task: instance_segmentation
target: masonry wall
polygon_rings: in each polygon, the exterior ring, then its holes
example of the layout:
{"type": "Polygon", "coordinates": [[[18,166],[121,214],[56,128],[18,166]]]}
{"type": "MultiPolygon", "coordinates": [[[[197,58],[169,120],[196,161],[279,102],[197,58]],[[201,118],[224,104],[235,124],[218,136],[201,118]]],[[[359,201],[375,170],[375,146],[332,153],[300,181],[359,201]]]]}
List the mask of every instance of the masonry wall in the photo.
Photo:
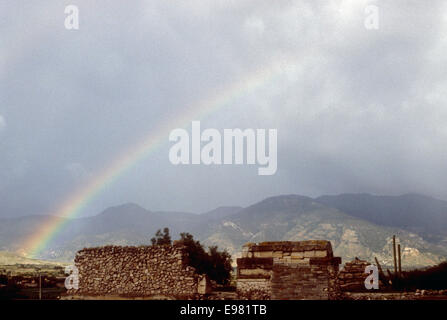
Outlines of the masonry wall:
{"type": "Polygon", "coordinates": [[[271,279],[273,271],[273,258],[269,257],[257,258],[246,258],[237,259],[237,292],[240,298],[254,300],[270,299],[271,295],[271,279]]]}
{"type": "Polygon", "coordinates": [[[188,258],[184,247],[178,243],[171,246],[146,246],[132,247],[110,246],[84,249],[78,252],[75,258],[75,264],[79,271],[79,290],[70,290],[69,294],[88,295],[114,295],[142,297],[162,295],[174,298],[190,298],[196,295],[199,277],[193,268],[187,265],[188,258]]]}
{"type": "Polygon", "coordinates": [[[365,288],[364,282],[367,277],[369,275],[365,273],[365,268],[369,265],[371,265],[371,263],[367,261],[356,258],[351,261],[346,263],[342,269],[339,274],[339,279],[340,287],[342,291],[355,291],[353,292],[362,291],[366,291],[364,292],[370,291],[365,288]]]}
{"type": "Polygon", "coordinates": [[[338,265],[320,263],[312,264],[312,260],[309,265],[297,264],[280,264],[274,266],[271,282],[271,295],[272,299],[288,300],[291,299],[298,299],[321,300],[336,299],[339,294],[339,290],[337,286],[337,279],[338,265]]]}
{"type": "Polygon", "coordinates": [[[243,246],[242,258],[237,259],[238,269],[237,291],[241,298],[254,299],[337,299],[340,293],[337,275],[341,259],[333,256],[332,248],[329,241],[312,240],[297,242],[265,242],[257,244],[250,243],[243,246]]]}

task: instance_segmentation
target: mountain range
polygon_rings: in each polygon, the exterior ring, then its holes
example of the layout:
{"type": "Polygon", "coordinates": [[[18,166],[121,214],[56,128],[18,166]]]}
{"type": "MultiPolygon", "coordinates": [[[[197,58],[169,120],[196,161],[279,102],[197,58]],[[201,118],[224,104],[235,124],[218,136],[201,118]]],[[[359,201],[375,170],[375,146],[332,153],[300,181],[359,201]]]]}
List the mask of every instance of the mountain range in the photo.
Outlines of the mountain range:
{"type": "Polygon", "coordinates": [[[62,263],[51,261],[32,259],[13,253],[5,251],[0,251],[0,266],[21,265],[44,266],[64,266],[64,264],[62,263]]]}
{"type": "MultiPolygon", "coordinates": [[[[404,267],[420,267],[436,264],[447,259],[447,202],[422,195],[410,194],[399,196],[378,196],[366,194],[342,194],[334,196],[323,196],[316,198],[297,195],[282,195],[268,198],[245,208],[236,206],[219,207],[209,212],[198,214],[183,212],[170,212],[150,211],[135,204],[130,203],[108,208],[96,216],[72,219],[66,222],[63,227],[52,240],[38,258],[62,261],[71,261],[77,251],[85,247],[98,246],[109,244],[122,245],[149,244],[156,230],[169,226],[173,240],[177,238],[180,232],[190,232],[205,245],[216,245],[229,251],[235,259],[244,243],[253,242],[287,240],[294,241],[313,239],[326,239],[331,241],[336,255],[341,256],[344,262],[356,257],[373,261],[376,256],[383,265],[392,265],[392,236],[396,235],[402,247],[402,263],[404,267]]],[[[4,250],[24,253],[23,240],[33,233],[38,227],[54,217],[48,216],[28,216],[16,218],[0,219],[0,250],[4,250]]]]}

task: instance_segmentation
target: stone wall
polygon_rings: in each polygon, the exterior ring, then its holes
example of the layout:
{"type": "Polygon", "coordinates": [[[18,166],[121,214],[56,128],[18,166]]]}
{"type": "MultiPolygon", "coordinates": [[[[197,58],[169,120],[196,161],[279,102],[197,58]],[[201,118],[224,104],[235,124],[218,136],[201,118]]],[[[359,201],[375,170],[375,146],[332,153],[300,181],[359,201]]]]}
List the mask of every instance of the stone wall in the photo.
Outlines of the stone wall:
{"type": "Polygon", "coordinates": [[[340,292],[338,285],[338,269],[341,259],[333,256],[332,247],[330,241],[316,240],[293,242],[286,241],[282,242],[265,242],[257,244],[250,243],[243,246],[242,258],[238,259],[237,290],[241,298],[290,299],[336,299],[340,292]]]}
{"type": "Polygon", "coordinates": [[[368,265],[372,265],[369,262],[355,258],[354,260],[346,263],[342,269],[339,274],[339,279],[340,287],[342,291],[354,291],[352,292],[361,291],[369,291],[365,287],[364,282],[368,275],[365,273],[365,269],[368,265]]]}
{"type": "Polygon", "coordinates": [[[111,246],[84,249],[77,252],[75,259],[75,264],[79,271],[79,290],[69,290],[69,294],[101,296],[107,295],[136,296],[140,297],[160,295],[175,298],[190,298],[197,295],[199,275],[195,274],[195,269],[187,265],[188,259],[185,249],[180,243],[174,243],[174,245],[129,247],[111,246]]]}
{"type": "Polygon", "coordinates": [[[297,264],[291,264],[275,265],[273,269],[272,284],[272,298],[284,300],[293,299],[307,299],[318,300],[337,299],[339,292],[337,285],[337,280],[338,264],[336,263],[327,261],[323,263],[311,259],[308,266],[297,264]]]}
{"type": "Polygon", "coordinates": [[[270,299],[271,295],[271,278],[273,270],[273,257],[251,258],[244,257],[244,258],[237,259],[237,292],[241,298],[257,300],[262,299],[270,299]]]}

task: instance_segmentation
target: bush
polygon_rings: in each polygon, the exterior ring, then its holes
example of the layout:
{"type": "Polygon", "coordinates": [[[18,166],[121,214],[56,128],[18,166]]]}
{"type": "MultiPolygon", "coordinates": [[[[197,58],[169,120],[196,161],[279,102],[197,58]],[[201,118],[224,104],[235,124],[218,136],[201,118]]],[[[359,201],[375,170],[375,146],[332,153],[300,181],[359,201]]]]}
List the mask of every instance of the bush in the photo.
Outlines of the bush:
{"type": "MultiPolygon", "coordinates": [[[[207,252],[199,241],[194,240],[193,236],[188,233],[180,233],[180,240],[185,247],[189,258],[188,264],[196,269],[196,272],[200,274],[206,274],[212,280],[219,284],[225,285],[229,283],[231,276],[232,267],[231,264],[231,256],[226,250],[222,251],[219,251],[217,246],[213,246],[209,247],[207,252]]],[[[162,233],[160,229],[156,232],[155,237],[151,239],[152,245],[171,245],[171,239],[168,228],[164,228],[162,233]]]]}
{"type": "Polygon", "coordinates": [[[402,278],[398,278],[394,279],[393,283],[393,287],[400,290],[404,289],[408,290],[421,289],[436,290],[447,289],[447,261],[437,265],[424,270],[416,270],[404,272],[402,278]]]}
{"type": "Polygon", "coordinates": [[[7,276],[2,274],[1,276],[0,274],[0,284],[3,285],[7,285],[8,283],[8,278],[7,276]]]}
{"type": "Polygon", "coordinates": [[[199,241],[194,240],[192,235],[188,233],[180,233],[181,238],[180,241],[186,246],[189,257],[189,265],[195,268],[198,274],[206,274],[212,280],[216,281],[216,283],[224,285],[229,283],[231,276],[231,272],[232,268],[231,263],[231,256],[226,250],[222,251],[219,251],[217,246],[210,246],[207,253],[199,241]]]}
{"type": "Polygon", "coordinates": [[[171,238],[169,234],[169,228],[164,228],[162,233],[160,229],[156,232],[155,237],[151,239],[152,246],[153,245],[171,245],[171,238]]]}

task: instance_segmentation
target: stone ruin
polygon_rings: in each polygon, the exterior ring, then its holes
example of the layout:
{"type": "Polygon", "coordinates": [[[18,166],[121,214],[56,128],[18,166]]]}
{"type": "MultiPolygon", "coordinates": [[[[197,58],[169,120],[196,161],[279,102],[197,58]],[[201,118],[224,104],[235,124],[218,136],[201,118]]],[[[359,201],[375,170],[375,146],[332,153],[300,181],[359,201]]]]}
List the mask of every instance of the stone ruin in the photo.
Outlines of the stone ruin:
{"type": "Polygon", "coordinates": [[[188,257],[184,246],[175,241],[173,245],[149,246],[132,247],[128,246],[109,246],[85,249],[78,251],[74,261],[79,273],[79,288],[70,290],[67,294],[83,296],[113,296],[175,298],[187,299],[196,297],[199,293],[209,293],[209,281],[196,273],[194,268],[188,265],[188,257]]]}
{"type": "Polygon", "coordinates": [[[333,256],[331,242],[323,240],[310,240],[297,242],[284,241],[276,242],[249,243],[243,246],[242,258],[237,259],[237,290],[239,297],[250,299],[307,299],[318,300],[337,299],[341,293],[338,284],[338,274],[341,258],[333,256]]]}
{"type": "Polygon", "coordinates": [[[349,291],[354,292],[365,291],[369,291],[365,287],[364,283],[366,278],[369,275],[365,273],[365,268],[371,264],[370,262],[356,258],[353,261],[347,262],[339,273],[339,281],[340,287],[342,291],[349,291]]]}
{"type": "MultiPolygon", "coordinates": [[[[331,242],[323,240],[310,240],[297,242],[286,241],[274,242],[250,243],[243,246],[242,257],[237,260],[237,297],[241,299],[300,299],[323,300],[340,298],[344,291],[364,290],[365,268],[370,263],[356,259],[345,264],[344,268],[339,272],[341,258],[333,256],[331,242]]],[[[94,296],[99,297],[116,296],[146,298],[194,299],[202,298],[212,293],[212,286],[207,276],[197,274],[194,268],[188,265],[188,255],[184,246],[175,240],[173,245],[130,247],[132,246],[108,246],[79,250],[75,258],[75,265],[79,272],[79,288],[68,290],[68,295],[81,297],[94,296]]]]}

